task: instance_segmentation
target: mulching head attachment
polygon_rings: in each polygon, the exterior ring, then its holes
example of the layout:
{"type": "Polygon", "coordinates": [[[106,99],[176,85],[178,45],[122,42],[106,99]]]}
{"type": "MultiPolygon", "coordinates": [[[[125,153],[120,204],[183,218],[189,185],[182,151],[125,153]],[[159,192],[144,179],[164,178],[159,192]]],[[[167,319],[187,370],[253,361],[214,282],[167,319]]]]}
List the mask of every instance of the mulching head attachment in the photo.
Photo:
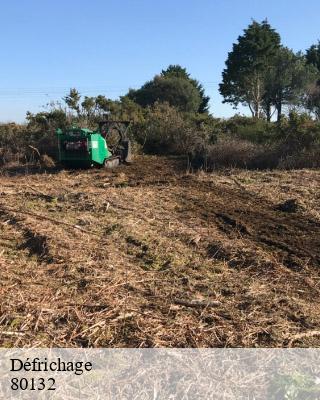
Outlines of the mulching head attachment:
{"type": "Polygon", "coordinates": [[[107,120],[99,122],[99,130],[100,134],[104,137],[106,141],[108,146],[112,152],[113,156],[119,158],[121,162],[130,162],[132,158],[131,151],[131,143],[128,137],[127,133],[130,126],[130,122],[126,121],[114,120],[107,120]]]}

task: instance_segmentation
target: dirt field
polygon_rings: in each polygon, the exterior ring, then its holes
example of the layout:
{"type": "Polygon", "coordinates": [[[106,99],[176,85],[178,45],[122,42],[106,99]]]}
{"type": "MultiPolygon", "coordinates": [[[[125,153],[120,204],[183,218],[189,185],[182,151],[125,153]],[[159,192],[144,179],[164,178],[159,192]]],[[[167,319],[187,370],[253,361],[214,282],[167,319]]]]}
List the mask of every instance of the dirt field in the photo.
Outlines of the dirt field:
{"type": "Polygon", "coordinates": [[[3,170],[0,176],[0,346],[9,346],[198,347],[250,346],[263,347],[320,346],[320,189],[320,171],[305,170],[289,172],[228,171],[223,173],[187,173],[184,160],[146,157],[115,170],[61,171],[46,173],[3,170]]]}

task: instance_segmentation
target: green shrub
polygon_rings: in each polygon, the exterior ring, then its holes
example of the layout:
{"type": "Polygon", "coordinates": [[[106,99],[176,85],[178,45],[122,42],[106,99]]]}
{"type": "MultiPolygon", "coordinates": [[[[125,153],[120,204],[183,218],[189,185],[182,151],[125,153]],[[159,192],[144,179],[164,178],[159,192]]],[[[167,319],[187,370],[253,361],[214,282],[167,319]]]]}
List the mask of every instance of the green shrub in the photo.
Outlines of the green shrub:
{"type": "Polygon", "coordinates": [[[177,155],[193,153],[195,149],[202,145],[203,146],[207,143],[215,142],[217,133],[215,130],[216,121],[210,116],[190,113],[182,113],[176,108],[171,106],[167,103],[156,103],[155,105],[146,109],[144,121],[134,126],[134,137],[143,148],[144,152],[152,154],[169,155],[177,155]]]}
{"type": "Polygon", "coordinates": [[[224,130],[227,135],[243,140],[261,144],[271,142],[273,141],[274,132],[273,128],[273,124],[264,120],[260,119],[237,115],[227,120],[226,119],[224,130]]]}
{"type": "Polygon", "coordinates": [[[97,127],[98,121],[104,118],[103,110],[109,110],[113,119],[128,120],[132,122],[129,132],[135,152],[164,155],[188,155],[193,167],[216,168],[233,167],[265,169],[263,168],[316,168],[320,166],[320,122],[315,121],[308,115],[295,112],[291,112],[288,117],[283,117],[280,124],[259,119],[246,117],[238,115],[226,120],[214,118],[208,113],[183,112],[167,103],[156,103],[149,107],[142,108],[126,95],[115,102],[102,96],[92,98],[99,106],[99,113],[91,113],[89,119],[89,112],[67,113],[58,105],[52,105],[49,111],[36,114],[27,113],[27,124],[21,125],[12,123],[0,125],[0,164],[12,161],[28,162],[35,159],[35,151],[40,156],[48,155],[52,158],[56,157],[57,144],[55,130],[72,124],[93,129],[97,127]]]}
{"type": "Polygon", "coordinates": [[[275,137],[278,142],[281,142],[287,153],[290,154],[311,149],[315,146],[320,145],[320,123],[312,119],[309,115],[305,114],[299,114],[295,112],[291,112],[288,118],[284,118],[280,126],[276,128],[277,132],[275,137]]]}

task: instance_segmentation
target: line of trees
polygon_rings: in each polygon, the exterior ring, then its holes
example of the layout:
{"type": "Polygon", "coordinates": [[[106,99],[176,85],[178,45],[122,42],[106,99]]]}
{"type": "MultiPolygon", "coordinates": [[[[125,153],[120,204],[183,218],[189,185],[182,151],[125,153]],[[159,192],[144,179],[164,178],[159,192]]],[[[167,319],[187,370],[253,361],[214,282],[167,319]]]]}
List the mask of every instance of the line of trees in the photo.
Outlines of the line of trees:
{"type": "MultiPolygon", "coordinates": [[[[139,107],[144,108],[153,106],[157,103],[167,103],[181,112],[207,114],[209,113],[209,96],[206,96],[204,88],[197,80],[191,77],[187,70],[179,65],[169,65],[167,69],[162,71],[151,80],[145,83],[141,88],[136,90],[130,89],[126,96],[121,96],[119,100],[111,100],[102,95],[95,97],[86,96],[82,98],[80,93],[74,88],[70,89],[69,94],[62,99],[67,107],[70,115],[79,118],[90,120],[101,116],[107,112],[117,115],[122,112],[128,112],[131,108],[133,112],[138,112],[139,107]]],[[[55,103],[53,107],[58,106],[63,111],[63,104],[55,103]]]]}
{"type": "Polygon", "coordinates": [[[145,153],[162,154],[187,154],[200,165],[243,166],[256,168],[297,167],[318,167],[320,163],[320,43],[312,45],[306,52],[294,52],[282,44],[280,36],[267,21],[258,22],[253,21],[238,38],[228,55],[219,90],[225,102],[236,108],[241,104],[250,108],[253,118],[236,115],[228,119],[214,118],[209,109],[209,99],[201,83],[189,74],[187,70],[179,65],[170,65],[138,89],[131,89],[117,100],[112,100],[103,95],[83,97],[74,87],[61,101],[50,103],[45,111],[35,114],[27,113],[28,124],[19,126],[14,124],[0,125],[0,160],[6,160],[24,148],[29,152],[31,144],[42,153],[54,157],[56,152],[55,128],[72,124],[93,129],[97,128],[97,123],[110,113],[112,118],[132,121],[130,133],[137,149],[145,153]]]}
{"type": "Polygon", "coordinates": [[[313,113],[320,119],[320,84],[319,80],[320,72],[320,44],[312,45],[304,54],[300,52],[296,53],[281,44],[281,37],[270,25],[266,19],[260,23],[253,21],[233,45],[232,51],[228,55],[225,68],[222,74],[222,82],[219,89],[225,103],[231,103],[235,108],[240,104],[249,107],[253,117],[260,118],[265,118],[270,121],[274,113],[277,113],[277,121],[281,121],[284,106],[297,107],[302,107],[313,113]]]}
{"type": "MultiPolygon", "coordinates": [[[[307,111],[315,117],[320,120],[320,43],[313,45],[304,53],[300,51],[296,53],[282,44],[279,33],[271,27],[266,19],[260,23],[256,21],[252,22],[237,39],[228,55],[219,90],[224,102],[230,104],[236,109],[240,104],[249,108],[253,117],[270,121],[275,118],[279,123],[285,113],[293,109],[307,111]]],[[[153,106],[157,103],[166,103],[183,113],[209,115],[209,99],[201,83],[189,75],[188,71],[179,65],[169,65],[167,69],[163,70],[151,80],[147,82],[138,89],[130,89],[125,96],[121,96],[119,100],[111,100],[102,95],[95,97],[85,96],[83,99],[77,89],[71,89],[69,94],[63,98],[64,102],[68,109],[69,115],[90,121],[102,116],[106,111],[118,115],[124,114],[134,120],[141,119],[141,110],[153,106]]],[[[64,105],[58,105],[62,111],[64,105]]]]}

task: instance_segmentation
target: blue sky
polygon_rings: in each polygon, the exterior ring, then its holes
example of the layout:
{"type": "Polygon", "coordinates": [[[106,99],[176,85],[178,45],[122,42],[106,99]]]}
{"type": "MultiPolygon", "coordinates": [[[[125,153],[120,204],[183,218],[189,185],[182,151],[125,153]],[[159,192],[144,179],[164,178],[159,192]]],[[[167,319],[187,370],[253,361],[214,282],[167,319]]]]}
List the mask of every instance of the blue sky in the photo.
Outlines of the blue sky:
{"type": "Polygon", "coordinates": [[[253,18],[259,21],[266,18],[281,35],[283,44],[297,51],[306,49],[320,38],[319,18],[320,12],[320,0],[299,1],[295,0],[270,0],[266,1],[250,0],[112,0],[9,0],[0,0],[1,22],[0,26],[1,48],[0,79],[0,121],[4,122],[12,120],[23,121],[27,110],[38,113],[48,101],[60,99],[72,87],[76,87],[84,95],[104,94],[112,99],[126,93],[129,87],[138,87],[170,64],[181,64],[205,86],[207,93],[211,98],[211,110],[215,116],[231,116],[234,112],[231,106],[222,104],[218,89],[224,63],[233,43],[253,18]]]}

